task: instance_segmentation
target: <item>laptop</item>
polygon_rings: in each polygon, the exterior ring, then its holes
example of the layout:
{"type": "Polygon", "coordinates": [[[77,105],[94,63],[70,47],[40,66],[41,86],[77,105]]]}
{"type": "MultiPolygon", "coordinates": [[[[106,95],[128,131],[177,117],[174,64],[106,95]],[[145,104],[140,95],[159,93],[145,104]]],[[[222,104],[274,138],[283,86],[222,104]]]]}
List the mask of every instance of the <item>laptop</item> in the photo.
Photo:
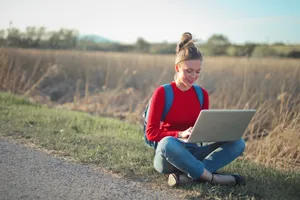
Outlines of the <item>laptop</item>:
{"type": "Polygon", "coordinates": [[[186,142],[189,143],[214,142],[234,141],[241,139],[245,131],[253,117],[256,111],[255,109],[209,109],[207,110],[202,110],[199,115],[193,128],[192,132],[190,136],[186,142]]]}

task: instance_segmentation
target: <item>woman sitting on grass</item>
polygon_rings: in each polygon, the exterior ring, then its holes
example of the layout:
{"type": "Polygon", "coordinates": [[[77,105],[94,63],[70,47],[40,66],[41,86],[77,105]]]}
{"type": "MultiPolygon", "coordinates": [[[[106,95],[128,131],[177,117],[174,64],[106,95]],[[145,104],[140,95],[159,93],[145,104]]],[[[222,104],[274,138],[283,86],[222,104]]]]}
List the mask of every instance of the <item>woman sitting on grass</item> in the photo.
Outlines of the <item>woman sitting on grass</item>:
{"type": "Polygon", "coordinates": [[[243,139],[232,142],[218,142],[203,146],[184,142],[190,135],[193,126],[199,114],[202,109],[209,109],[209,96],[207,91],[202,88],[204,97],[204,102],[202,108],[199,102],[196,92],[192,86],[198,78],[200,73],[203,59],[201,52],[194,45],[191,33],[183,33],[181,40],[176,49],[177,53],[175,63],[176,78],[171,84],[173,90],[174,98],[170,109],[163,122],[160,122],[164,107],[165,90],[161,85],[155,90],[151,100],[151,106],[148,112],[148,120],[146,128],[146,136],[149,141],[158,142],[154,159],[154,167],[159,173],[169,174],[168,185],[173,186],[188,182],[207,182],[215,184],[223,184],[244,185],[245,181],[243,177],[237,174],[229,175],[215,173],[220,169],[227,165],[241,155],[245,147],[245,143],[243,139]]]}

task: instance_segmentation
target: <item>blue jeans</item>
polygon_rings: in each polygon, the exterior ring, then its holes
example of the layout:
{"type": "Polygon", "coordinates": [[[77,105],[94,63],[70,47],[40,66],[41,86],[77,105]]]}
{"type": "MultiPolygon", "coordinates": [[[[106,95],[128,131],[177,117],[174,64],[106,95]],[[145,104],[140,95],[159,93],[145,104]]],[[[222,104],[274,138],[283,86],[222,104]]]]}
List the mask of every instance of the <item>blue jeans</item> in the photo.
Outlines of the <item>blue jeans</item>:
{"type": "Polygon", "coordinates": [[[234,160],[241,155],[245,148],[245,143],[243,139],[231,142],[219,142],[213,143],[203,146],[199,146],[196,144],[186,143],[176,138],[169,136],[167,136],[160,141],[156,149],[154,160],[154,166],[156,170],[160,173],[169,174],[178,172],[185,173],[191,178],[196,179],[200,178],[205,168],[212,173],[213,173],[232,162],[234,160]]]}

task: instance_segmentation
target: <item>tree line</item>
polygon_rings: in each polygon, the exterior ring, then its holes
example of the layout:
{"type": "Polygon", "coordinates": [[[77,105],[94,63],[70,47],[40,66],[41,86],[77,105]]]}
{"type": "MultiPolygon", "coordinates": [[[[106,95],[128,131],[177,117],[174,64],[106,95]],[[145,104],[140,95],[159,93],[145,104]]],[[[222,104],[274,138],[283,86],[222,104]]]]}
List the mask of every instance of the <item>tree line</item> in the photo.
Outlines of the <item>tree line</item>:
{"type": "MultiPolygon", "coordinates": [[[[127,52],[152,53],[153,54],[175,54],[176,43],[169,43],[165,42],[159,43],[150,43],[142,38],[137,38],[136,42],[132,44],[123,44],[116,42],[102,42],[100,43],[87,38],[79,39],[79,30],[62,28],[59,30],[53,31],[49,31],[44,27],[37,27],[31,26],[22,31],[14,27],[0,30],[0,47],[36,48],[39,49],[72,49],[90,51],[104,51],[127,52]]],[[[213,56],[236,56],[259,57],[283,57],[300,58],[300,45],[287,45],[283,43],[267,44],[246,43],[241,45],[234,44],[225,36],[221,34],[213,34],[206,42],[196,43],[197,47],[202,51],[204,55],[213,56]]]]}

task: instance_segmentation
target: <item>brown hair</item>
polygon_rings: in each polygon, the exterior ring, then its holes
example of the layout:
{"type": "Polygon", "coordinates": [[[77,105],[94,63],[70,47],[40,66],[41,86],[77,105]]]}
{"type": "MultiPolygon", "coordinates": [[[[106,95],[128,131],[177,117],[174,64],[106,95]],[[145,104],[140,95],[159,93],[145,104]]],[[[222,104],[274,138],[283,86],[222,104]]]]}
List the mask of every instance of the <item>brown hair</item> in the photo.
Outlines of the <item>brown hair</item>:
{"type": "Polygon", "coordinates": [[[201,62],[203,61],[203,57],[201,52],[198,50],[194,44],[194,42],[192,34],[188,32],[186,32],[182,34],[180,42],[177,44],[176,51],[176,55],[175,64],[177,64],[183,61],[188,60],[198,60],[198,58],[201,62]]]}

